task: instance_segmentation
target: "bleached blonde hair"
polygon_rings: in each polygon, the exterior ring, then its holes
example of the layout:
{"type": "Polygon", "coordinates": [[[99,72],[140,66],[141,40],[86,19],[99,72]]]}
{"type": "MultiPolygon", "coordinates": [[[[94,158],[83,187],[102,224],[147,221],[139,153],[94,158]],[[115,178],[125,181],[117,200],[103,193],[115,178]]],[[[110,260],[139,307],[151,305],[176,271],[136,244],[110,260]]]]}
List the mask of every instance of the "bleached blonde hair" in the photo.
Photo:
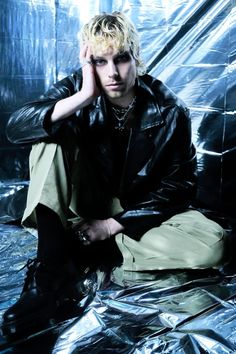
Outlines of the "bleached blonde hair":
{"type": "Polygon", "coordinates": [[[123,13],[119,12],[114,12],[110,14],[108,13],[103,13],[95,16],[87,23],[83,27],[80,34],[81,41],[84,45],[84,43],[89,43],[94,51],[98,51],[102,53],[107,51],[107,49],[111,47],[113,49],[120,52],[125,51],[130,51],[132,55],[136,62],[137,72],[138,75],[142,75],[146,72],[146,68],[140,56],[140,46],[138,33],[133,24],[123,13]]]}

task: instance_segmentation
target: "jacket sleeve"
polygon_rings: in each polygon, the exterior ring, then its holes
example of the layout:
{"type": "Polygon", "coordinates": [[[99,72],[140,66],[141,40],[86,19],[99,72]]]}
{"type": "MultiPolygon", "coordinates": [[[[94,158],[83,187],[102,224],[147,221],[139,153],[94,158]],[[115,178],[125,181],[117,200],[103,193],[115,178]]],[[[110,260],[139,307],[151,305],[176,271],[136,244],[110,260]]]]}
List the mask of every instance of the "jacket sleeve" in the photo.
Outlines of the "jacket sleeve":
{"type": "Polygon", "coordinates": [[[38,140],[54,134],[58,130],[62,123],[60,122],[52,124],[50,122],[50,117],[56,103],[60,100],[74,94],[76,89],[76,85],[78,85],[75,75],[71,75],[56,83],[44,94],[40,96],[38,100],[27,103],[11,115],[6,128],[6,135],[10,142],[20,144],[32,143],[38,140]]]}
{"type": "MultiPolygon", "coordinates": [[[[162,158],[157,160],[162,162],[158,168],[158,161],[154,162],[154,170],[157,171],[161,169],[164,171],[160,179],[158,177],[156,185],[150,182],[151,189],[146,188],[143,194],[141,184],[138,193],[141,196],[135,199],[135,203],[128,205],[124,211],[113,217],[125,227],[125,234],[134,239],[139,239],[146,232],[154,227],[160,226],[161,223],[177,213],[182,212],[188,208],[192,200],[195,196],[196,190],[196,175],[197,165],[195,148],[191,140],[191,122],[188,113],[183,109],[176,109],[173,122],[168,124],[168,120],[165,128],[167,139],[163,151],[162,158]]],[[[160,146],[157,146],[157,150],[160,150],[160,146]]]]}

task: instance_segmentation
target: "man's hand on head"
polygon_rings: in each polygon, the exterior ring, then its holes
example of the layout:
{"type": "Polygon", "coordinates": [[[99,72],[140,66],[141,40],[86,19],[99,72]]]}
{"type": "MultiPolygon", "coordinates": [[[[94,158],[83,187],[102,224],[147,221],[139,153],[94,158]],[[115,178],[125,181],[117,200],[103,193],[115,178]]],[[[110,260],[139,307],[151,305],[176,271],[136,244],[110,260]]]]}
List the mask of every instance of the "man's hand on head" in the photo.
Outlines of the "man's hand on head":
{"type": "Polygon", "coordinates": [[[97,82],[96,74],[95,69],[93,63],[92,54],[89,45],[86,44],[82,46],[80,53],[80,61],[82,69],[83,79],[81,91],[86,95],[92,99],[96,98],[96,97],[100,96],[101,92],[97,82]]]}

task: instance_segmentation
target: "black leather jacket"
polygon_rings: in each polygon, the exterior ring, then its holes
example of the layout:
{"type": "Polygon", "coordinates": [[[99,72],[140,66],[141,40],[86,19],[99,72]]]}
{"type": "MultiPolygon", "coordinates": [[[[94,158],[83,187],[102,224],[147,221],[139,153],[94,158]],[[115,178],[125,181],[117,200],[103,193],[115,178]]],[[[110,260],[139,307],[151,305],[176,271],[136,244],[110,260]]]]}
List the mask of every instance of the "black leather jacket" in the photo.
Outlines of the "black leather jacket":
{"type": "MultiPolygon", "coordinates": [[[[145,75],[137,79],[138,123],[136,129],[131,129],[120,183],[119,198],[124,211],[114,217],[125,227],[125,233],[134,239],[139,239],[144,232],[160,224],[171,216],[188,208],[196,193],[196,152],[191,140],[191,122],[188,109],[163,83],[149,75],[145,75]]],[[[7,135],[10,141],[16,143],[33,143],[37,141],[52,138],[59,138],[67,128],[77,135],[81,150],[94,162],[95,169],[100,182],[100,187],[103,191],[103,197],[109,194],[113,165],[112,156],[112,144],[109,127],[109,116],[106,111],[105,101],[103,96],[98,97],[93,103],[77,112],[71,117],[63,121],[51,124],[49,118],[56,102],[75,93],[80,89],[82,80],[80,70],[53,85],[49,91],[34,102],[28,103],[12,115],[7,126],[7,135]]]]}

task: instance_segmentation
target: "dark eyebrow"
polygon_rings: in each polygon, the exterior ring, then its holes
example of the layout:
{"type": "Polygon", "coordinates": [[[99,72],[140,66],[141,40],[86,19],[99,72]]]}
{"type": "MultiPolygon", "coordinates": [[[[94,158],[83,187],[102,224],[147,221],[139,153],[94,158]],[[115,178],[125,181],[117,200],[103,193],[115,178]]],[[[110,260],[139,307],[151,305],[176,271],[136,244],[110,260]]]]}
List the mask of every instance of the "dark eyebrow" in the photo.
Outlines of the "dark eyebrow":
{"type": "Polygon", "coordinates": [[[93,61],[94,60],[99,59],[104,59],[104,57],[100,56],[92,56],[93,61]]]}
{"type": "Polygon", "coordinates": [[[120,52],[119,52],[114,56],[115,58],[123,55],[129,55],[130,56],[131,55],[129,51],[122,51],[120,52]]]}
{"type": "MultiPolygon", "coordinates": [[[[118,52],[115,56],[114,54],[114,59],[115,59],[120,56],[125,55],[129,55],[130,57],[131,53],[128,51],[120,51],[122,52],[118,52]]],[[[104,56],[93,56],[93,59],[104,59],[104,56]]]]}

